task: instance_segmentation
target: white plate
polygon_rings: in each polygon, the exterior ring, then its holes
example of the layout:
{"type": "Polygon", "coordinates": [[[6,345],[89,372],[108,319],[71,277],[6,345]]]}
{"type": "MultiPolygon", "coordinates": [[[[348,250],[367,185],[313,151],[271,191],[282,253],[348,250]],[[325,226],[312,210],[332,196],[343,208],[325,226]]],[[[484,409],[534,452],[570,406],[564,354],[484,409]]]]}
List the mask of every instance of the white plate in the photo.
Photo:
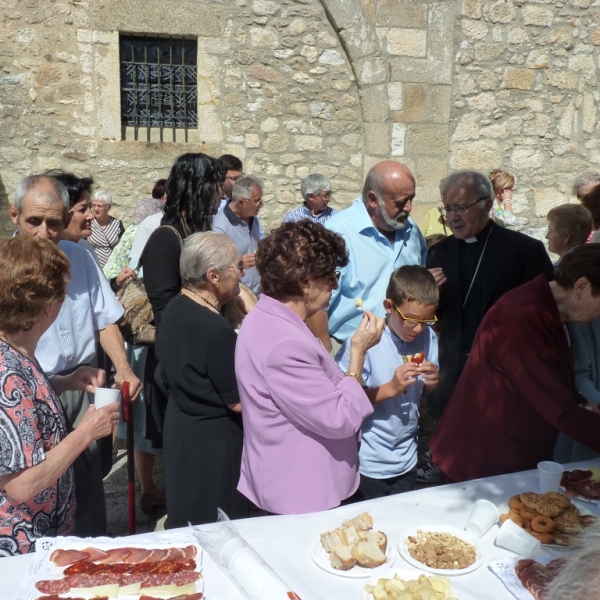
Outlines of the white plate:
{"type": "Polygon", "coordinates": [[[310,550],[310,556],[317,566],[329,573],[343,577],[352,578],[366,578],[390,568],[393,564],[396,558],[394,547],[389,538],[386,551],[387,561],[381,566],[374,568],[368,568],[358,565],[347,571],[335,569],[330,565],[329,555],[325,550],[321,542],[320,537],[317,537],[311,545],[310,550]]]}
{"type": "Polygon", "coordinates": [[[473,534],[455,527],[438,524],[431,525],[426,524],[410,528],[404,531],[400,536],[398,546],[400,554],[408,563],[417,568],[435,574],[449,577],[469,573],[479,568],[484,563],[484,554],[481,546],[478,540],[473,534]],[[476,562],[463,569],[438,569],[429,567],[413,558],[409,554],[406,542],[409,536],[415,536],[418,530],[425,532],[431,532],[448,533],[474,546],[476,550],[476,562]]]}
{"type": "MultiPolygon", "coordinates": [[[[372,577],[364,585],[372,585],[375,586],[380,578],[391,579],[397,574],[400,579],[407,580],[416,580],[420,575],[425,573],[422,571],[418,571],[414,569],[399,568],[397,569],[391,569],[385,572],[372,577]]],[[[360,599],[363,600],[374,600],[374,596],[366,591],[364,586],[363,587],[360,599]]]]}

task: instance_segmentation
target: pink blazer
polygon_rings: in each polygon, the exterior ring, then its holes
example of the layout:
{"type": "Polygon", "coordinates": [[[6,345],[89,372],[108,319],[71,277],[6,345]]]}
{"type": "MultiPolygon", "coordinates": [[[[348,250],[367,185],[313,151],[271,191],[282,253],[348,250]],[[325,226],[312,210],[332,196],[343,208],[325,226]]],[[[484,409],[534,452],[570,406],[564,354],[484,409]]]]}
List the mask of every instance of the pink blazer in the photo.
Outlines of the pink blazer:
{"type": "Polygon", "coordinates": [[[374,411],[359,382],[344,375],[320,342],[298,316],[281,302],[263,294],[257,305],[245,319],[237,340],[235,363],[244,424],[244,442],[239,490],[261,509],[280,514],[300,514],[332,508],[354,493],[358,485],[358,436],[363,420],[374,411]]]}

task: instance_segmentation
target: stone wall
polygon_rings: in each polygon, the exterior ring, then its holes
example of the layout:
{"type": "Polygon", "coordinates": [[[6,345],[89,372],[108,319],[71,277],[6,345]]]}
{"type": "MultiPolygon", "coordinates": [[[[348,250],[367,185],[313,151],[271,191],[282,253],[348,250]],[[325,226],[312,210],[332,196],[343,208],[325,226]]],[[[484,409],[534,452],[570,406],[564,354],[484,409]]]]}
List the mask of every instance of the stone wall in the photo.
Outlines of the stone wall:
{"type": "Polygon", "coordinates": [[[423,0],[4,0],[0,12],[0,195],[2,207],[0,226],[9,233],[5,207],[17,181],[26,174],[57,166],[95,177],[98,188],[109,188],[115,199],[114,213],[127,221],[136,200],[149,194],[154,180],[167,175],[174,158],[186,151],[235,154],[244,160],[246,170],[266,179],[266,203],[262,216],[267,228],[300,202],[299,181],[309,172],[322,172],[333,179],[336,207],[346,206],[359,193],[366,168],[388,156],[403,161],[415,171],[418,184],[414,213],[417,218],[439,201],[438,182],[449,170],[468,167],[486,170],[498,167],[513,171],[518,179],[515,203],[519,228],[540,235],[548,207],[567,200],[573,177],[600,164],[597,129],[600,1],[582,0],[423,0]],[[118,32],[184,35],[198,38],[199,112],[197,143],[149,143],[121,140],[118,32]]]}

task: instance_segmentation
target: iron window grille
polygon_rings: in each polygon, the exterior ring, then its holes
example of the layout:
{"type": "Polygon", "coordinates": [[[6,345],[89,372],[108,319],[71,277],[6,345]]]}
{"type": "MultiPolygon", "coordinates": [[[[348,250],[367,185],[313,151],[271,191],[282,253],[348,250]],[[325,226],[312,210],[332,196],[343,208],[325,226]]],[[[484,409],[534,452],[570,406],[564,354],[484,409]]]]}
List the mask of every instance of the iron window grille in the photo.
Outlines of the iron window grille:
{"type": "Polygon", "coordinates": [[[178,38],[172,36],[120,35],[121,106],[121,119],[123,128],[134,128],[134,139],[144,138],[150,141],[150,128],[160,129],[160,138],[162,142],[164,130],[172,130],[172,139],[176,140],[177,130],[183,130],[186,142],[188,139],[188,130],[197,129],[198,124],[197,103],[197,42],[193,39],[178,38]]]}

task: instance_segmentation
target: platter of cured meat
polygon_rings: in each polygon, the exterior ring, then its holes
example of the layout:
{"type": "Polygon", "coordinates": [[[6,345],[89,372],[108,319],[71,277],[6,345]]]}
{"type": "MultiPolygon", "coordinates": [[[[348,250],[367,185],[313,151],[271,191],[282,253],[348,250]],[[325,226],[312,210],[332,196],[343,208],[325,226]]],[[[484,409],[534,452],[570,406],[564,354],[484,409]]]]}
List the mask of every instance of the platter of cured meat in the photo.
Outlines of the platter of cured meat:
{"type": "MultiPolygon", "coordinates": [[[[24,597],[42,600],[60,600],[94,598],[148,600],[152,598],[186,600],[202,600],[204,592],[204,583],[201,570],[197,562],[199,551],[195,544],[164,546],[154,544],[150,547],[130,546],[110,547],[104,544],[72,544],[68,546],[58,546],[48,552],[37,566],[33,580],[36,595],[29,593],[24,597]]],[[[88,543],[93,540],[81,540],[88,543]]]]}
{"type": "Polygon", "coordinates": [[[522,559],[517,562],[515,566],[515,573],[523,587],[537,600],[542,600],[550,585],[565,565],[566,560],[563,556],[543,564],[532,559],[522,559]]]}
{"type": "Polygon", "coordinates": [[[566,494],[582,501],[599,504],[600,502],[600,469],[581,470],[577,469],[572,471],[563,471],[561,482],[561,487],[566,494]]]}

